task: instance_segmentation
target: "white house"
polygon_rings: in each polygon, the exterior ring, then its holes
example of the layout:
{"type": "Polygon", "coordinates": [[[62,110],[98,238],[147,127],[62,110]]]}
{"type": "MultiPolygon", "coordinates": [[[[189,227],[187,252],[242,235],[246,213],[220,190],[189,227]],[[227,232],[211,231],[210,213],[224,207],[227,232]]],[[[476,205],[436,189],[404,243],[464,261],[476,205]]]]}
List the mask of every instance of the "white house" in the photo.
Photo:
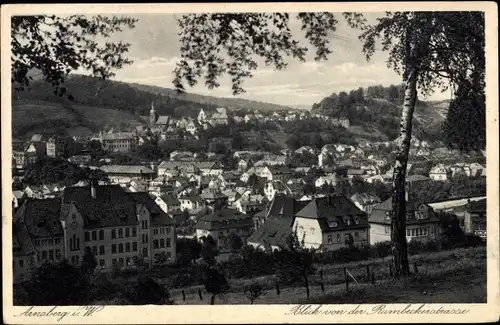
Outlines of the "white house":
{"type": "Polygon", "coordinates": [[[438,164],[431,169],[429,173],[429,177],[431,180],[438,181],[443,181],[448,180],[450,175],[450,171],[446,166],[442,164],[438,164]]]}

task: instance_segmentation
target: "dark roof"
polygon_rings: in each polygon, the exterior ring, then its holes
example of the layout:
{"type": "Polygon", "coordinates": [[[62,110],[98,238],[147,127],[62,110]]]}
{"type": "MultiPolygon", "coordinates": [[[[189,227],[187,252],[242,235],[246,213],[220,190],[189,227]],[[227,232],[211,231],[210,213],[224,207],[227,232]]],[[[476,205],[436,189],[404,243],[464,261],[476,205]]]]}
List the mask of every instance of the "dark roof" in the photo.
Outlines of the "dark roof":
{"type": "MultiPolygon", "coordinates": [[[[428,205],[423,203],[416,206],[411,200],[407,204],[407,217],[406,224],[436,223],[440,221],[434,210],[428,205]],[[418,209],[426,209],[428,214],[428,219],[414,219],[416,207],[418,209]]],[[[391,220],[387,218],[386,213],[388,212],[392,212],[392,197],[389,197],[388,199],[381,203],[373,206],[372,210],[368,219],[370,223],[383,224],[387,225],[391,224],[391,220]]]]}
{"type": "Polygon", "coordinates": [[[203,229],[210,230],[230,228],[241,227],[253,226],[253,220],[251,216],[242,213],[237,210],[229,208],[225,208],[218,210],[204,209],[197,214],[197,222],[195,226],[196,229],[203,229]]]}
{"type": "Polygon", "coordinates": [[[53,198],[49,199],[27,199],[23,204],[16,212],[14,216],[14,223],[24,224],[30,237],[34,238],[39,237],[54,237],[63,236],[63,230],[60,222],[61,202],[59,198],[53,198]]]}
{"type": "Polygon", "coordinates": [[[127,225],[135,225],[139,223],[136,214],[136,206],[134,201],[131,196],[132,193],[127,193],[123,188],[118,185],[102,185],[96,187],[96,199],[92,198],[89,186],[81,187],[69,187],[64,190],[63,195],[63,203],[68,204],[73,203],[83,218],[85,228],[93,228],[114,226],[127,225]]]}
{"type": "Polygon", "coordinates": [[[253,232],[253,233],[247,240],[248,243],[255,243],[259,244],[266,250],[270,250],[272,246],[278,246],[278,247],[286,245],[286,238],[292,233],[292,229],[290,225],[286,219],[267,219],[265,223],[253,232]]]}
{"type": "Polygon", "coordinates": [[[180,203],[180,201],[174,196],[170,194],[167,194],[160,197],[167,205],[179,205],[180,203]]]}
{"type": "Polygon", "coordinates": [[[35,253],[35,249],[30,236],[26,227],[24,223],[20,222],[13,222],[12,226],[13,252],[14,256],[27,256],[35,253]]]}
{"type": "Polygon", "coordinates": [[[348,229],[356,229],[369,227],[366,214],[358,208],[355,204],[342,194],[336,195],[335,194],[319,198],[316,198],[309,202],[305,207],[295,214],[296,217],[315,219],[317,219],[323,233],[324,232],[348,229]]]}
{"type": "Polygon", "coordinates": [[[470,212],[486,212],[486,197],[485,199],[474,201],[469,202],[467,206],[467,210],[470,212]]]}
{"type": "Polygon", "coordinates": [[[145,192],[133,192],[128,194],[134,199],[136,203],[140,204],[144,204],[150,213],[151,217],[151,224],[154,226],[160,226],[173,225],[175,224],[174,220],[170,217],[157,205],[152,196],[145,192]]]}
{"type": "Polygon", "coordinates": [[[293,220],[294,215],[306,206],[310,201],[297,201],[294,197],[290,196],[280,195],[275,195],[275,196],[267,210],[266,218],[284,219],[288,222],[290,227],[291,227],[293,220]]]}

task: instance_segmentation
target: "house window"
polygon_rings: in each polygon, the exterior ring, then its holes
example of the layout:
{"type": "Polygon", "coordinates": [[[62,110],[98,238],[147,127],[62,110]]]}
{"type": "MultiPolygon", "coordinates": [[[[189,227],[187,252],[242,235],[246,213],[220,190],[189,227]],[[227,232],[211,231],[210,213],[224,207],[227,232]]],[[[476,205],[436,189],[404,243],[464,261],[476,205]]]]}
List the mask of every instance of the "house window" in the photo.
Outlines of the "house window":
{"type": "Polygon", "coordinates": [[[85,241],[89,241],[90,239],[90,237],[89,232],[85,232],[85,241]]]}
{"type": "Polygon", "coordinates": [[[329,245],[330,244],[333,242],[333,236],[332,235],[328,235],[327,240],[329,245]]]}
{"type": "Polygon", "coordinates": [[[99,255],[105,255],[105,246],[101,245],[99,248],[99,255]]]}
{"type": "Polygon", "coordinates": [[[143,220],[142,223],[142,229],[148,229],[148,222],[147,220],[143,220]]]}
{"type": "Polygon", "coordinates": [[[131,261],[131,258],[130,257],[126,257],[126,265],[130,265],[131,261]]]}
{"type": "Polygon", "coordinates": [[[124,251],[123,247],[123,243],[120,243],[118,246],[118,251],[119,253],[123,253],[123,249],[124,251]]]}
{"type": "Polygon", "coordinates": [[[142,243],[144,244],[148,243],[148,236],[147,234],[143,234],[142,237],[142,243]]]}
{"type": "Polygon", "coordinates": [[[158,240],[154,239],[156,240],[153,240],[153,248],[156,249],[159,247],[158,240]]]}
{"type": "Polygon", "coordinates": [[[74,264],[79,265],[80,263],[80,257],[78,254],[76,257],[75,255],[75,259],[76,263],[74,264]]]}
{"type": "Polygon", "coordinates": [[[171,240],[172,239],[168,238],[166,240],[166,246],[167,248],[171,247],[171,240]]]}
{"type": "Polygon", "coordinates": [[[406,236],[408,236],[409,238],[410,234],[410,229],[407,229],[406,232],[406,236]]]}
{"type": "Polygon", "coordinates": [[[116,239],[116,229],[112,229],[111,233],[111,237],[112,239],[116,239]]]}
{"type": "Polygon", "coordinates": [[[341,242],[341,235],[339,234],[337,234],[337,242],[341,242]]]}
{"type": "Polygon", "coordinates": [[[99,264],[101,267],[105,267],[105,260],[104,259],[100,259],[99,264]]]}
{"type": "Polygon", "coordinates": [[[120,228],[118,230],[118,238],[123,238],[123,230],[124,229],[120,228]]]}
{"type": "Polygon", "coordinates": [[[54,254],[53,250],[51,250],[47,253],[49,253],[49,260],[52,260],[50,261],[54,260],[54,254]]]}
{"type": "Polygon", "coordinates": [[[125,246],[125,251],[127,252],[131,252],[129,251],[131,250],[130,243],[126,243],[125,246]]]}
{"type": "Polygon", "coordinates": [[[99,240],[104,240],[104,230],[100,230],[99,233],[99,240]]]}
{"type": "Polygon", "coordinates": [[[135,237],[137,236],[137,229],[138,228],[134,227],[132,229],[132,236],[135,237]]]}
{"type": "Polygon", "coordinates": [[[130,228],[126,227],[128,228],[125,228],[125,237],[130,237],[130,228]]]}
{"type": "Polygon", "coordinates": [[[119,266],[122,267],[124,266],[124,259],[123,258],[119,258],[119,266]]]}
{"type": "Polygon", "coordinates": [[[148,257],[148,249],[147,248],[143,248],[142,253],[142,254],[144,257],[148,257]]]}
{"type": "Polygon", "coordinates": [[[92,231],[92,240],[95,241],[97,240],[97,232],[96,231],[92,231]]]}
{"type": "Polygon", "coordinates": [[[97,248],[96,246],[95,246],[92,247],[92,252],[95,257],[98,253],[97,248]]]}
{"type": "Polygon", "coordinates": [[[165,241],[162,237],[162,239],[160,239],[160,248],[164,248],[165,246],[165,241]]]}
{"type": "Polygon", "coordinates": [[[133,242],[132,245],[132,250],[135,252],[139,249],[137,248],[138,246],[137,242],[133,242]]]}
{"type": "Polygon", "coordinates": [[[390,233],[390,226],[385,226],[385,232],[386,234],[390,233]]]}
{"type": "Polygon", "coordinates": [[[55,252],[56,256],[55,254],[57,260],[60,260],[61,258],[61,251],[60,250],[56,250],[56,254],[55,252]]]}
{"type": "Polygon", "coordinates": [[[117,244],[113,244],[112,247],[112,254],[115,254],[117,252],[116,245],[117,244]]]}
{"type": "Polygon", "coordinates": [[[153,232],[154,235],[158,235],[158,229],[154,229],[153,232]]]}

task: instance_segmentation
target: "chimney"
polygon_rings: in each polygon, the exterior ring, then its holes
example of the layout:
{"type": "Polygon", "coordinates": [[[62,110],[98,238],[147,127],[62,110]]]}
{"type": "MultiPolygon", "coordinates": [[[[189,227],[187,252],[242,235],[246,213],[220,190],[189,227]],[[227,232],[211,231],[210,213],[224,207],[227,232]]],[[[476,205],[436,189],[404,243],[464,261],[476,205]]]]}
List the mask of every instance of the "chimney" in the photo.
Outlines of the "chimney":
{"type": "Polygon", "coordinates": [[[92,179],[90,182],[90,185],[91,195],[93,199],[96,199],[96,191],[97,181],[92,179]]]}

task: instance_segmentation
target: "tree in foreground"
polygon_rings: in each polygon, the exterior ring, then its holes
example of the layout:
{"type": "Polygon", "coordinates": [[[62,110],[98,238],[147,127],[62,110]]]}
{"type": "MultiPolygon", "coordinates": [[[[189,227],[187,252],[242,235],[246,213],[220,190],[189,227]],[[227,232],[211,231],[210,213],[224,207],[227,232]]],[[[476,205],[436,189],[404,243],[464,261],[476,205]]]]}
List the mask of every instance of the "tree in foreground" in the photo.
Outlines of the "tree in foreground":
{"type": "Polygon", "coordinates": [[[11,20],[11,57],[12,61],[11,70],[11,80],[15,90],[21,91],[30,86],[30,81],[34,78],[29,74],[33,70],[39,71],[44,81],[51,83],[56,94],[61,96],[65,94],[64,82],[67,74],[80,68],[91,71],[93,75],[103,78],[108,78],[114,75],[111,69],[118,69],[133,62],[125,57],[131,44],[120,42],[98,42],[98,37],[108,38],[113,34],[121,31],[125,28],[134,28],[136,20],[128,17],[86,16],[80,15],[56,16],[37,15],[39,16],[14,16],[11,20]]]}
{"type": "Polygon", "coordinates": [[[83,305],[88,304],[89,286],[88,278],[83,275],[80,269],[70,264],[66,260],[61,262],[53,263],[46,262],[32,271],[32,275],[29,281],[24,286],[27,293],[29,304],[34,305],[83,305]]]}
{"type": "Polygon", "coordinates": [[[245,295],[249,300],[251,305],[252,304],[260,297],[266,294],[266,292],[264,286],[260,283],[256,282],[252,282],[244,287],[243,291],[245,295]]]}
{"type": "MultiPolygon", "coordinates": [[[[388,12],[374,24],[369,26],[360,13],[341,13],[350,26],[362,30],[360,38],[363,43],[363,51],[369,60],[381,41],[381,50],[389,53],[388,65],[402,76],[404,90],[393,182],[393,215],[391,219],[391,239],[393,251],[393,260],[396,276],[409,274],[406,234],[406,223],[405,180],[411,135],[413,114],[417,100],[417,90],[429,95],[435,88],[446,89],[448,85],[464,84],[468,87],[473,84],[471,75],[484,76],[484,15],[480,12],[388,12]]],[[[191,14],[181,16],[178,21],[181,31],[181,59],[175,70],[174,85],[183,92],[186,83],[190,86],[196,85],[199,79],[203,79],[208,88],[220,87],[218,80],[223,74],[231,77],[233,95],[244,93],[243,82],[259,67],[256,58],[264,59],[265,64],[280,70],[288,66],[283,58],[289,55],[304,62],[308,48],[295,39],[290,30],[290,15],[286,13],[261,13],[227,14],[216,13],[212,14],[191,14]]],[[[300,22],[305,38],[315,50],[315,60],[325,60],[331,52],[330,40],[334,39],[338,15],[326,12],[298,13],[296,19],[300,22]]]]}

